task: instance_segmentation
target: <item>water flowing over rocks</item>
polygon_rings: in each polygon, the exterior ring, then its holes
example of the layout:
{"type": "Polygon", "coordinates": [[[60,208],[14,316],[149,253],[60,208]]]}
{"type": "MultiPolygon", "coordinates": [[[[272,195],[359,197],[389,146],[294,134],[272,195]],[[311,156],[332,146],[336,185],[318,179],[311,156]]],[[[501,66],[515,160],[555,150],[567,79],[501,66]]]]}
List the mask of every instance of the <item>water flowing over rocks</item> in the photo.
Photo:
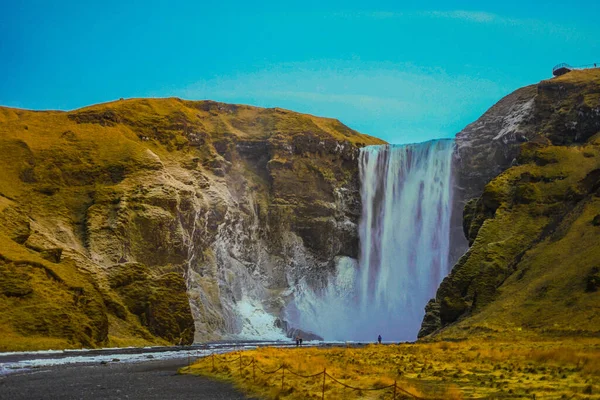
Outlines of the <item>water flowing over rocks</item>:
{"type": "Polygon", "coordinates": [[[361,149],[360,165],[362,212],[359,228],[361,252],[359,258],[339,257],[333,270],[316,279],[312,276],[304,277],[295,287],[295,299],[287,308],[288,318],[305,329],[315,332],[329,340],[374,340],[381,333],[389,340],[414,340],[423,316],[423,308],[442,280],[448,273],[452,262],[450,250],[451,215],[454,208],[452,158],[454,142],[449,139],[412,145],[371,146],[361,149]]]}

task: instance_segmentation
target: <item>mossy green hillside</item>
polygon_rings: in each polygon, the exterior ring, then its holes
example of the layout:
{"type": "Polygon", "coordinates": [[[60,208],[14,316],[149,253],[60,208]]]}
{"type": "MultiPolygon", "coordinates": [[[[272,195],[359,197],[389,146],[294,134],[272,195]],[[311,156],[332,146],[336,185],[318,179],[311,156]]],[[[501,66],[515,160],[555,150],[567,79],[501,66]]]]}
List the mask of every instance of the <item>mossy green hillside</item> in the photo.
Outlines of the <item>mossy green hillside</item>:
{"type": "MultiPolygon", "coordinates": [[[[490,310],[499,307],[498,295],[505,292],[514,305],[503,309],[516,318],[511,322],[496,318],[489,319],[489,325],[500,322],[513,324],[517,327],[554,327],[558,330],[584,330],[594,332],[600,329],[597,294],[585,292],[585,278],[597,264],[600,234],[592,223],[594,216],[600,213],[598,193],[598,183],[600,163],[600,148],[595,144],[581,147],[547,146],[536,150],[531,156],[542,158],[552,158],[556,162],[544,166],[528,163],[511,168],[487,185],[478,205],[480,212],[471,222],[465,220],[470,232],[477,230],[476,239],[467,253],[459,262],[438,293],[441,304],[442,323],[453,322],[466,312],[485,309],[487,304],[494,303],[490,310]],[[518,297],[524,304],[514,304],[518,297]],[[571,308],[578,311],[574,314],[567,312],[571,308]]],[[[486,319],[482,316],[476,319],[482,321],[486,319]]]]}
{"type": "Polygon", "coordinates": [[[513,165],[486,185],[481,196],[466,203],[462,225],[471,246],[440,286],[435,300],[428,305],[426,323],[419,335],[423,336],[442,327],[448,327],[438,334],[453,337],[478,333],[489,335],[523,332],[566,335],[597,335],[600,331],[600,296],[592,288],[600,254],[600,231],[594,221],[600,210],[600,120],[593,110],[600,110],[600,100],[592,95],[600,88],[600,71],[575,71],[557,79],[540,83],[536,104],[528,123],[535,124],[538,135],[520,146],[519,154],[513,165]]]}
{"type": "Polygon", "coordinates": [[[0,324],[0,350],[19,350],[51,348],[67,348],[108,344],[108,323],[104,301],[99,290],[72,262],[52,263],[42,258],[35,252],[22,247],[1,233],[0,240],[2,251],[0,259],[0,320],[4,323],[0,324]]]}

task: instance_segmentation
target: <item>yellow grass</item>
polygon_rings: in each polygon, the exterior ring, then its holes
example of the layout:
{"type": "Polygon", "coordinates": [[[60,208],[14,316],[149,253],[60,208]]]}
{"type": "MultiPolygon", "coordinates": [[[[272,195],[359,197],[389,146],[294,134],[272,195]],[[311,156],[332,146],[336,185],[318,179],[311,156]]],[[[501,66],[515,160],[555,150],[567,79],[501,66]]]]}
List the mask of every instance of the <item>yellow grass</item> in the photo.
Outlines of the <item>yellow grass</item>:
{"type": "MultiPolygon", "coordinates": [[[[254,350],[215,356],[214,368],[211,356],[200,359],[180,372],[200,375],[230,381],[249,394],[268,399],[321,399],[323,375],[312,378],[296,377],[292,372],[304,375],[316,374],[324,370],[339,381],[358,388],[379,388],[397,383],[398,387],[396,399],[411,398],[406,392],[420,398],[433,399],[500,398],[506,399],[519,398],[558,399],[565,398],[600,399],[600,339],[593,338],[577,339],[518,342],[504,341],[478,341],[423,343],[380,346],[374,345],[358,348],[261,348],[254,350]],[[282,365],[286,367],[282,389],[282,371],[269,375],[260,371],[273,371],[282,365]],[[240,353],[242,357],[241,375],[239,359],[240,353]],[[252,359],[255,363],[253,372],[252,359]]],[[[326,376],[325,399],[392,399],[393,389],[373,391],[347,389],[326,376]]]]}

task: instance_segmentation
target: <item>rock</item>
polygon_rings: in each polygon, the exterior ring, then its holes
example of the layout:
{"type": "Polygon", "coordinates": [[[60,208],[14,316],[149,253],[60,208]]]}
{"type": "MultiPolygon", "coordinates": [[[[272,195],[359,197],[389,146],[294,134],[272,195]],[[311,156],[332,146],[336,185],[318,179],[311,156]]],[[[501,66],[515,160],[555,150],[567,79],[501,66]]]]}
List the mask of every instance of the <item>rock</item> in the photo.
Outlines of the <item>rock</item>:
{"type": "Polygon", "coordinates": [[[50,249],[46,249],[41,251],[40,253],[41,257],[45,259],[54,263],[59,263],[61,259],[62,252],[62,248],[52,248],[50,249]]]}
{"type": "Polygon", "coordinates": [[[19,210],[9,206],[0,212],[0,223],[2,221],[3,229],[13,241],[20,244],[24,244],[31,234],[31,228],[29,220],[26,215],[25,215],[19,210]]]}
{"type": "Polygon", "coordinates": [[[68,118],[80,124],[86,124],[84,123],[94,124],[98,124],[102,126],[115,126],[120,120],[119,115],[113,110],[107,110],[98,111],[94,110],[84,111],[79,111],[69,114],[68,118]]]}
{"type": "Polygon", "coordinates": [[[0,293],[5,296],[10,297],[23,297],[33,293],[33,287],[30,282],[31,278],[27,275],[21,274],[14,265],[0,263],[0,293]]]}
{"type": "MultiPolygon", "coordinates": [[[[286,294],[298,279],[326,270],[337,256],[358,257],[357,225],[361,210],[357,158],[361,146],[385,142],[359,133],[337,121],[284,110],[175,99],[130,99],[59,114],[19,110],[17,128],[28,125],[27,142],[0,134],[0,168],[4,171],[0,183],[0,236],[0,256],[8,248],[18,262],[34,257],[38,266],[16,269],[21,280],[6,292],[26,300],[22,307],[11,307],[7,296],[0,296],[0,317],[7,320],[25,343],[31,337],[50,335],[65,346],[82,345],[89,347],[113,345],[107,329],[118,329],[120,343],[190,343],[195,340],[213,340],[240,333],[244,320],[241,307],[246,303],[274,317],[281,315],[290,297],[286,294]],[[60,283],[54,291],[45,290],[45,285],[60,283]],[[43,137],[47,146],[38,146],[38,139],[43,137]],[[10,247],[2,240],[12,238],[10,247]],[[38,318],[45,312],[50,318],[38,318]]],[[[12,116],[15,111],[1,108],[0,112],[12,116]]]]}
{"type": "Polygon", "coordinates": [[[306,331],[290,326],[288,322],[277,318],[275,321],[275,326],[283,330],[287,337],[293,340],[297,337],[301,337],[304,341],[310,340],[314,340],[323,341],[324,339],[318,335],[314,333],[306,331]]]}
{"type": "Polygon", "coordinates": [[[589,274],[586,277],[586,292],[597,292],[600,287],[600,267],[595,266],[597,267],[593,267],[589,274]]]}
{"type": "Polygon", "coordinates": [[[421,328],[417,336],[419,338],[424,337],[436,331],[442,327],[440,316],[440,305],[435,299],[431,299],[428,303],[425,308],[425,314],[421,328]]]}
{"type": "Polygon", "coordinates": [[[186,293],[186,285],[182,277],[175,273],[167,273],[160,276],[154,276],[151,270],[143,264],[137,263],[127,263],[114,266],[111,270],[109,281],[112,288],[120,295],[130,312],[138,317],[141,324],[145,326],[154,334],[174,344],[180,343],[189,344],[193,342],[194,323],[186,293]]]}
{"type": "Polygon", "coordinates": [[[300,337],[304,341],[309,341],[314,340],[321,341],[325,340],[320,336],[314,333],[295,328],[291,328],[286,331],[286,336],[292,339],[294,341],[296,337],[300,337]]]}
{"type": "Polygon", "coordinates": [[[592,225],[595,226],[600,226],[600,214],[599,214],[595,216],[592,221],[592,225]]]}
{"type": "Polygon", "coordinates": [[[459,189],[459,196],[464,199],[470,199],[479,197],[483,191],[484,187],[489,181],[511,165],[513,159],[517,158],[521,142],[525,139],[529,140],[534,136],[534,132],[529,126],[537,92],[535,85],[519,89],[505,97],[487,111],[476,121],[470,124],[456,135],[456,149],[454,163],[458,172],[457,185],[459,189]]]}

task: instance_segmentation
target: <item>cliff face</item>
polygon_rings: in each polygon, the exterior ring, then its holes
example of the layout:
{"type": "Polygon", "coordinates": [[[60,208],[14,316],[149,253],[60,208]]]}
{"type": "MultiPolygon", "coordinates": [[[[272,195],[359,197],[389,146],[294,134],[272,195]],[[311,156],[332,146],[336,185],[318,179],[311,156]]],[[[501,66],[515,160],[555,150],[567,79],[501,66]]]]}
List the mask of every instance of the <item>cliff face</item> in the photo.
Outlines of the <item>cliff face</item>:
{"type": "Polygon", "coordinates": [[[487,334],[528,331],[544,332],[597,334],[600,330],[598,286],[598,262],[600,256],[600,120],[600,70],[574,71],[563,76],[521,89],[503,99],[480,119],[457,135],[457,163],[459,167],[459,182],[466,202],[463,218],[464,232],[471,246],[440,286],[435,299],[429,302],[419,337],[425,336],[442,328],[440,335],[458,336],[480,332],[487,334]]]}
{"type": "Polygon", "coordinates": [[[176,343],[234,335],[268,334],[275,324],[286,325],[276,319],[288,300],[290,284],[296,277],[333,266],[334,256],[358,256],[357,225],[360,205],[356,156],[361,146],[383,142],[351,130],[338,121],[280,110],[174,99],[122,100],[70,112],[34,112],[0,107],[0,349],[95,346],[153,343],[176,343]]]}
{"type": "Polygon", "coordinates": [[[459,197],[467,200],[480,196],[485,185],[492,179],[511,166],[518,154],[520,144],[526,141],[537,134],[528,123],[533,117],[532,112],[534,105],[537,91],[535,86],[528,86],[520,89],[503,98],[476,121],[472,123],[456,135],[455,141],[456,145],[454,162],[458,175],[459,197]]]}

